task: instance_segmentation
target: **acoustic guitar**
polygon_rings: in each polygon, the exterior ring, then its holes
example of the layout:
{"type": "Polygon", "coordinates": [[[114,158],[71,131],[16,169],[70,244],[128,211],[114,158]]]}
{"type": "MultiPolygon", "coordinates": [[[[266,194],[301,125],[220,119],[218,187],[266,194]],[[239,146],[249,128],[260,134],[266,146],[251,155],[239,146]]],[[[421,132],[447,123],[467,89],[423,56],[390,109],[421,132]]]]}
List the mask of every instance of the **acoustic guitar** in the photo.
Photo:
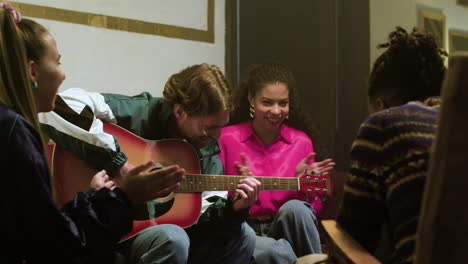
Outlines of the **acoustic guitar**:
{"type": "MultiPolygon", "coordinates": [[[[162,224],[174,224],[184,227],[192,226],[199,218],[202,203],[201,192],[206,191],[231,191],[235,190],[239,180],[247,177],[228,175],[212,175],[200,174],[200,165],[197,153],[193,146],[184,140],[176,139],[169,139],[150,141],[142,138],[118,126],[111,124],[104,124],[104,131],[116,137],[122,150],[128,157],[128,161],[133,164],[141,164],[151,160],[167,165],[177,164],[186,170],[187,174],[180,187],[173,194],[161,200],[166,201],[164,214],[158,213],[158,218],[135,220],[132,231],[120,240],[123,241],[151,226],[162,224]]],[[[96,170],[70,152],[54,144],[48,148],[51,154],[54,196],[59,208],[72,199],[77,192],[88,190],[90,182],[96,170]]],[[[295,178],[256,176],[255,178],[261,182],[261,190],[299,190],[309,194],[332,195],[332,186],[329,175],[319,176],[304,173],[301,177],[295,178]]]]}

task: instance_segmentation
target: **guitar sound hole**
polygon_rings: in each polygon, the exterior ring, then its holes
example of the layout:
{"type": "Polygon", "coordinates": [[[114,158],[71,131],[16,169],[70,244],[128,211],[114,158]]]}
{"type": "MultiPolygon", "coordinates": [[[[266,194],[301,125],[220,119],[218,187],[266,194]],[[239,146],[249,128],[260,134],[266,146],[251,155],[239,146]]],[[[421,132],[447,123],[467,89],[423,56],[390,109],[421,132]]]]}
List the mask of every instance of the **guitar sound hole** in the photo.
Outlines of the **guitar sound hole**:
{"type": "Polygon", "coordinates": [[[155,205],[155,216],[156,218],[161,216],[169,211],[172,207],[174,203],[175,199],[173,198],[165,202],[155,201],[154,207],[155,205]]]}

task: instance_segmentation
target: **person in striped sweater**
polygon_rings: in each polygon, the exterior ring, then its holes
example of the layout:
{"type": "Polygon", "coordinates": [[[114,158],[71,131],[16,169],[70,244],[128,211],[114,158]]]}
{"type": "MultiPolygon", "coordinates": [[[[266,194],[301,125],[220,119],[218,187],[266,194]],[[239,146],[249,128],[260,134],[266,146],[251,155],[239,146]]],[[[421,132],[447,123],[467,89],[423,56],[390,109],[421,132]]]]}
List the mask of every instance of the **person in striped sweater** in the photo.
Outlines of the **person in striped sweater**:
{"type": "Polygon", "coordinates": [[[440,93],[445,71],[444,58],[447,54],[439,49],[433,36],[416,31],[408,32],[398,26],[389,36],[389,42],[378,46],[386,49],[375,62],[369,79],[368,102],[370,115],[361,126],[351,148],[351,166],[348,180],[345,185],[344,199],[337,221],[348,233],[371,252],[374,252],[382,237],[388,238],[387,243],[391,253],[384,261],[390,263],[412,263],[415,246],[415,238],[426,176],[428,170],[430,149],[435,137],[440,101],[440,93]]]}

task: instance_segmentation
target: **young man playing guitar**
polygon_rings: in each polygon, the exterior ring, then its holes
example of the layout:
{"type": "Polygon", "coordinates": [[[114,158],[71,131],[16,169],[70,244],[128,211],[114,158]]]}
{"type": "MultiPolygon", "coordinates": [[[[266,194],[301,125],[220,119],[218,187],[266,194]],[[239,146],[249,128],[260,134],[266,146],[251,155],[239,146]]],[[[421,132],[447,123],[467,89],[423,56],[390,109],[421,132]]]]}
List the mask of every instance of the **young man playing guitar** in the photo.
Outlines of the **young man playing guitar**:
{"type": "MultiPolygon", "coordinates": [[[[170,77],[165,86],[162,98],[156,98],[147,93],[131,97],[122,95],[90,93],[80,89],[70,89],[60,94],[55,110],[40,117],[44,132],[59,145],[67,149],[96,168],[105,169],[114,176],[115,181],[133,167],[124,153],[120,151],[120,146],[115,138],[102,130],[102,122],[113,122],[139,136],[149,140],[176,138],[185,139],[197,150],[202,174],[224,174],[223,166],[218,156],[219,148],[217,140],[220,135],[220,129],[229,122],[230,94],[225,78],[219,68],[213,65],[202,64],[189,67],[170,77]]],[[[253,254],[256,234],[245,224],[249,206],[257,200],[260,188],[260,182],[253,178],[241,179],[233,196],[225,200],[225,192],[203,192],[202,213],[197,223],[185,229],[169,224],[151,226],[121,243],[121,249],[132,263],[249,263],[253,254]]],[[[153,201],[146,204],[150,215],[158,214],[158,208],[153,201]]]]}

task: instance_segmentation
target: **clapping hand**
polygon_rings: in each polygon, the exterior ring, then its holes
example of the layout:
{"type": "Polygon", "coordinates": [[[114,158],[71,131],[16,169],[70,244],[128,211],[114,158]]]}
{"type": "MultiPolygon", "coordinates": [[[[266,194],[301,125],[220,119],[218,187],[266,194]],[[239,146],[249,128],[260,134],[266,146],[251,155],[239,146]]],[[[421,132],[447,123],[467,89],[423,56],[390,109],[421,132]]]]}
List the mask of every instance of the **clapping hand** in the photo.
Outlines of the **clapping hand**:
{"type": "Polygon", "coordinates": [[[329,174],[329,171],[333,170],[335,163],[332,159],[326,159],[322,161],[318,162],[310,162],[311,159],[315,157],[316,153],[312,152],[303,159],[300,161],[296,167],[296,177],[298,177],[305,173],[308,173],[314,175],[319,175],[321,176],[329,174]]]}
{"type": "MultiPolygon", "coordinates": [[[[248,208],[252,204],[258,200],[261,184],[258,180],[252,177],[248,177],[250,178],[245,178],[241,180],[237,186],[237,189],[234,194],[233,205],[233,209],[236,211],[248,208]]],[[[238,174],[242,176],[254,176],[248,164],[245,154],[242,153],[240,157],[241,157],[241,162],[235,162],[236,169],[238,174]]]]}
{"type": "Polygon", "coordinates": [[[116,185],[110,178],[107,174],[105,170],[102,170],[94,175],[91,181],[90,186],[92,188],[94,188],[98,190],[105,187],[105,188],[114,189],[116,185]]]}
{"type": "Polygon", "coordinates": [[[120,178],[119,188],[121,188],[134,203],[139,203],[166,196],[172,192],[172,191],[180,186],[180,182],[185,178],[185,169],[180,168],[178,165],[175,165],[154,169],[154,162],[150,161],[145,164],[133,168],[120,178]]]}
{"type": "Polygon", "coordinates": [[[251,170],[246,157],[244,153],[242,153],[240,154],[241,162],[237,162],[237,161],[234,163],[237,171],[238,175],[245,176],[254,176],[254,175],[251,170]]]}

